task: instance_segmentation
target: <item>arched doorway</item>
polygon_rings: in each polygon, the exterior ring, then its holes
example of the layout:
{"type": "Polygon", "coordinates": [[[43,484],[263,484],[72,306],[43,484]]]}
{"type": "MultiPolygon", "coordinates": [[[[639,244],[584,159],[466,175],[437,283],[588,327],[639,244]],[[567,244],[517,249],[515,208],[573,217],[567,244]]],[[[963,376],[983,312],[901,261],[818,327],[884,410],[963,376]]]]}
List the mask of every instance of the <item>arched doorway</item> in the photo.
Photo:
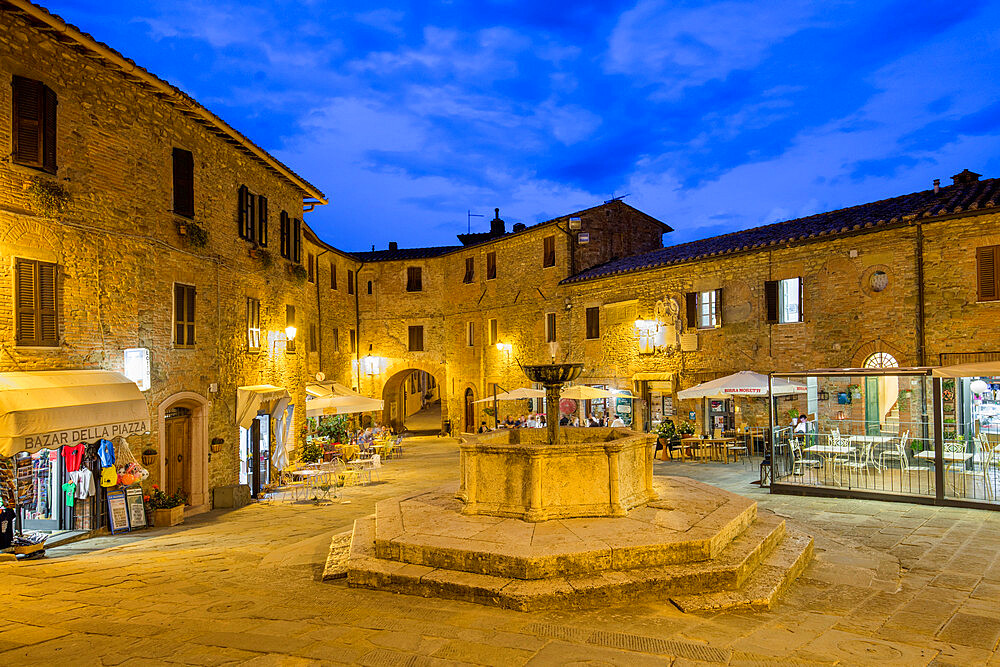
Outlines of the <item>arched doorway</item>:
{"type": "Polygon", "coordinates": [[[475,405],[474,406],[475,395],[472,387],[465,389],[464,398],[464,432],[469,433],[475,433],[477,429],[475,405]]]}
{"type": "Polygon", "coordinates": [[[439,432],[442,424],[442,388],[434,374],[420,368],[406,368],[390,376],[383,386],[382,398],[384,402],[383,415],[383,423],[389,425],[397,432],[408,430],[414,432],[439,432]]]}
{"type": "MultiPolygon", "coordinates": [[[[899,390],[898,377],[888,376],[867,376],[865,380],[865,421],[867,434],[879,434],[885,432],[898,432],[899,428],[898,400],[899,390]]],[[[875,369],[898,368],[898,361],[888,352],[879,351],[872,354],[865,359],[864,368],[875,369]]]]}
{"type": "Polygon", "coordinates": [[[188,506],[194,511],[206,507],[208,500],[208,400],[194,392],[180,392],[169,397],[160,403],[158,410],[160,453],[159,485],[169,494],[179,489],[188,496],[188,506]]]}

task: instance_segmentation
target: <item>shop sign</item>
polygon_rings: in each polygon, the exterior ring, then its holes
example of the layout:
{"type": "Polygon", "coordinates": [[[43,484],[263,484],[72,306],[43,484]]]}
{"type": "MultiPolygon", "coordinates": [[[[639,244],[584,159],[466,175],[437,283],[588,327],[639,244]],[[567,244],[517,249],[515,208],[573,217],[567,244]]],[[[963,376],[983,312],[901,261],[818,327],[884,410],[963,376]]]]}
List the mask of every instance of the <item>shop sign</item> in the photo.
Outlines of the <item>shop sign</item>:
{"type": "Polygon", "coordinates": [[[146,348],[130,348],[124,350],[124,375],[130,380],[136,383],[140,391],[147,391],[150,387],[150,361],[149,350],[146,348]]]}
{"type": "Polygon", "coordinates": [[[663,396],[663,414],[666,416],[675,416],[675,411],[672,396],[663,396]]]}
{"type": "Polygon", "coordinates": [[[54,449],[62,445],[71,444],[79,442],[90,442],[102,439],[112,439],[116,437],[149,432],[148,421],[131,421],[121,423],[65,430],[35,435],[24,436],[25,448],[30,451],[42,448],[54,449]]]}

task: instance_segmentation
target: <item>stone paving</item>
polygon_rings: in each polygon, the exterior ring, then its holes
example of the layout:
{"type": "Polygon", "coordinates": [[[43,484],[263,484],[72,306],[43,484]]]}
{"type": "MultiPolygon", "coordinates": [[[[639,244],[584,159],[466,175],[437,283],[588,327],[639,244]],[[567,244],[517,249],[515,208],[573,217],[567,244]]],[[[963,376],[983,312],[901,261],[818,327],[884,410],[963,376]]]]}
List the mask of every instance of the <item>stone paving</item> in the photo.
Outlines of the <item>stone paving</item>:
{"type": "Polygon", "coordinates": [[[884,503],[772,496],[747,483],[755,477],[742,465],[656,463],[656,474],[687,475],[746,495],[816,536],[816,558],[772,612],[685,614],[665,601],[578,612],[513,612],[466,603],[347,588],[344,582],[319,581],[332,537],[349,529],[355,518],[373,513],[375,501],[455,481],[458,451],[453,439],[421,438],[409,445],[404,458],[388,462],[380,483],[350,490],[332,505],[262,503],[234,511],[217,511],[188,519],[184,526],[90,540],[50,550],[46,560],[0,565],[0,665],[79,664],[221,664],[238,661],[260,664],[563,664],[573,662],[636,664],[999,665],[1000,607],[1000,513],[884,503]]]}

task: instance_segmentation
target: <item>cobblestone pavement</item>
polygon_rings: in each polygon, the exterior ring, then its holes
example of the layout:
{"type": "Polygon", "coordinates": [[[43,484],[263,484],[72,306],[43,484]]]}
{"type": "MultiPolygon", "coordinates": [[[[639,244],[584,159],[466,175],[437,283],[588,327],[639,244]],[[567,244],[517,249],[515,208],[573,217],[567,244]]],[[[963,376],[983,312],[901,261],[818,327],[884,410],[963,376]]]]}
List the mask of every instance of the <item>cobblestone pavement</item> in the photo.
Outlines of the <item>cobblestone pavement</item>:
{"type": "Polygon", "coordinates": [[[50,550],[46,560],[0,565],[0,665],[177,663],[211,665],[237,661],[263,664],[359,663],[368,665],[569,663],[650,664],[1000,665],[996,651],[1000,628],[1000,514],[899,504],[770,496],[750,485],[750,469],[737,465],[656,463],[657,474],[688,475],[752,497],[815,535],[817,557],[773,612],[686,615],[664,602],[585,611],[519,613],[458,602],[394,595],[317,581],[332,535],[349,529],[354,518],[372,512],[375,500],[453,481],[458,474],[455,441],[422,437],[408,447],[404,458],[387,462],[381,483],[346,491],[346,501],[328,505],[262,503],[234,511],[218,511],[188,519],[184,526],[86,541],[50,550]]]}

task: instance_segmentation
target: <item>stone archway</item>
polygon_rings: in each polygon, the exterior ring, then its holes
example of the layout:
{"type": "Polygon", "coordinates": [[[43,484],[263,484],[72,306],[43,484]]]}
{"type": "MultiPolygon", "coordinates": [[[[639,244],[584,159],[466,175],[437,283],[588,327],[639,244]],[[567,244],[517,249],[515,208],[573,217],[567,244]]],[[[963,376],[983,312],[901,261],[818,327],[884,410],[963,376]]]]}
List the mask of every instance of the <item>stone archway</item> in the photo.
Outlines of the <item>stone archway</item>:
{"type": "MultiPolygon", "coordinates": [[[[398,432],[402,430],[406,420],[404,394],[404,384],[414,373],[422,372],[432,377],[436,386],[437,394],[441,407],[441,424],[448,418],[448,393],[446,385],[444,368],[436,365],[418,362],[408,362],[390,367],[385,373],[386,379],[382,386],[381,397],[384,402],[383,415],[383,424],[389,425],[398,432]]],[[[453,429],[458,427],[454,424],[453,429]]]]}
{"type": "Polygon", "coordinates": [[[159,403],[158,411],[159,463],[159,478],[162,488],[168,493],[174,491],[163,486],[168,478],[177,479],[168,474],[168,465],[180,466],[182,470],[179,476],[181,488],[188,496],[189,513],[209,509],[208,466],[208,427],[210,402],[198,393],[186,391],[174,394],[159,403]],[[176,419],[184,419],[186,423],[182,434],[171,426],[168,434],[168,422],[176,419]]]}

